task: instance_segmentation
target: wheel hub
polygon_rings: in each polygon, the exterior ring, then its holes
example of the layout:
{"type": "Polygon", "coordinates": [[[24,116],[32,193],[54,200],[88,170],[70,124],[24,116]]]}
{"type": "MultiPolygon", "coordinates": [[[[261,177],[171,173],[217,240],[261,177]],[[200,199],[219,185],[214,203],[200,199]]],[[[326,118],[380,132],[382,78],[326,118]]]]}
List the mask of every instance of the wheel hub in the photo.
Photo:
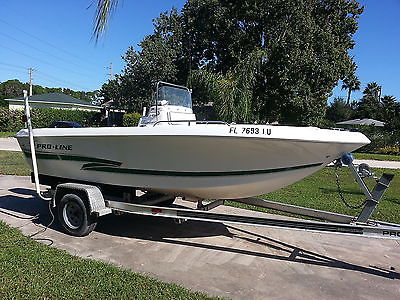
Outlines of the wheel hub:
{"type": "Polygon", "coordinates": [[[81,208],[77,203],[73,202],[69,202],[64,206],[63,211],[63,218],[66,224],[66,225],[72,229],[77,229],[83,224],[84,218],[84,214],[81,208]]]}

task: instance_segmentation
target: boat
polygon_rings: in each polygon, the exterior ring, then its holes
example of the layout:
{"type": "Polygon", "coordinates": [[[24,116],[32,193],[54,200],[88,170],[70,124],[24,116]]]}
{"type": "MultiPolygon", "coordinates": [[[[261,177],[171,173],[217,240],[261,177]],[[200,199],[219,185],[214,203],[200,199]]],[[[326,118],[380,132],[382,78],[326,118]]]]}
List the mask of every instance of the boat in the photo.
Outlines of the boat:
{"type": "MultiPolygon", "coordinates": [[[[141,119],[137,127],[71,128],[38,128],[33,130],[34,142],[40,181],[44,184],[53,186],[67,182],[79,182],[125,189],[137,189],[157,193],[182,197],[196,201],[200,199],[237,199],[269,193],[298,181],[324,167],[334,160],[369,143],[369,139],[361,133],[307,127],[249,124],[230,124],[223,122],[197,121],[192,108],[191,91],[185,87],[163,82],[158,82],[154,98],[154,104],[141,119]]],[[[16,138],[29,163],[31,159],[28,129],[23,129],[17,133],[16,138]]]]}

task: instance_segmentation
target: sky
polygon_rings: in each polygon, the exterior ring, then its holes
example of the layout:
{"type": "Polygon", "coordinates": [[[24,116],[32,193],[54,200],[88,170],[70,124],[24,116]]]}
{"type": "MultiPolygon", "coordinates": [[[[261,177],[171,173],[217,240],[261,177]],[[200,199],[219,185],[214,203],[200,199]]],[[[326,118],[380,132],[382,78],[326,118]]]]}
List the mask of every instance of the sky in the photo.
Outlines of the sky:
{"type": "MultiPolygon", "coordinates": [[[[356,74],[359,78],[361,82],[361,90],[352,93],[352,100],[359,100],[362,96],[362,92],[368,83],[374,81],[382,86],[382,95],[393,95],[400,101],[400,4],[400,0],[366,0],[358,2],[365,6],[363,14],[359,17],[359,28],[354,37],[356,44],[353,50],[350,51],[350,55],[354,56],[354,60],[358,67],[356,74]]],[[[347,90],[341,90],[341,83],[334,89],[332,97],[342,97],[347,100],[347,90]]]]}
{"type": "Polygon", "coordinates": [[[52,87],[67,87],[72,89],[89,91],[99,89],[109,78],[107,67],[112,63],[113,74],[119,73],[124,66],[121,56],[125,53],[129,46],[137,46],[144,36],[153,32],[152,20],[173,7],[182,8],[184,0],[169,1],[163,0],[141,1],[121,0],[117,9],[111,18],[107,33],[97,44],[91,39],[92,33],[95,6],[89,7],[93,0],[70,0],[66,1],[54,0],[0,0],[0,82],[15,78],[25,82],[29,81],[28,68],[34,68],[32,83],[52,87]]]}
{"type": "MultiPolygon", "coordinates": [[[[160,14],[174,7],[181,9],[186,1],[182,0],[163,0],[143,1],[121,0],[109,23],[108,31],[97,44],[91,38],[95,6],[90,6],[93,0],[71,0],[67,1],[51,0],[0,0],[0,83],[9,79],[18,79],[24,82],[29,81],[28,68],[33,68],[33,83],[50,87],[67,87],[72,89],[89,91],[101,88],[102,84],[108,80],[110,71],[107,67],[112,63],[113,74],[119,73],[124,66],[122,57],[130,45],[138,49],[137,45],[147,34],[151,34],[153,30],[152,20],[160,14]]],[[[382,95],[392,95],[400,99],[400,0],[359,0],[360,4],[366,7],[359,20],[359,30],[354,36],[357,45],[350,52],[358,66],[356,73],[362,84],[361,91],[353,93],[352,99],[356,100],[362,97],[362,91],[369,82],[375,81],[382,86],[382,95]]],[[[340,89],[341,83],[334,89],[330,101],[335,97],[346,97],[348,92],[340,89]]]]}

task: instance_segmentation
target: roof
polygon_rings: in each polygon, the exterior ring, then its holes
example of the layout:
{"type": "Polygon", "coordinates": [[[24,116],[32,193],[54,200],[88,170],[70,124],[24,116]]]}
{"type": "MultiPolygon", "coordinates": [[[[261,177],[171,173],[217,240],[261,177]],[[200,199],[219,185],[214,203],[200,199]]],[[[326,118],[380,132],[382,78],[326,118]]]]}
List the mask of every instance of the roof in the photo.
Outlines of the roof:
{"type": "Polygon", "coordinates": [[[372,125],[378,127],[384,127],[385,123],[384,122],[372,119],[365,118],[363,119],[356,119],[339,122],[335,123],[338,125],[372,125]]]}
{"type": "MultiPolygon", "coordinates": [[[[89,102],[79,99],[73,97],[65,94],[57,93],[46,93],[48,94],[44,94],[34,95],[29,97],[29,101],[34,102],[53,103],[66,104],[70,104],[81,105],[97,107],[98,106],[93,105],[89,102]]],[[[6,99],[4,100],[11,101],[22,101],[25,99],[22,97],[17,97],[19,98],[6,99]]]]}

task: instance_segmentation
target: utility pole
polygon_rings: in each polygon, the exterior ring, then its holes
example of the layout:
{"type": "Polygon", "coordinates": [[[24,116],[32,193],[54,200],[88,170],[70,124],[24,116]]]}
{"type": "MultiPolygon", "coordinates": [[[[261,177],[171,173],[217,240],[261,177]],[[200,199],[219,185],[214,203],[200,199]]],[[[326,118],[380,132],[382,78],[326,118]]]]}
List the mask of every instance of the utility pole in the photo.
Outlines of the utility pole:
{"type": "Polygon", "coordinates": [[[382,87],[383,86],[379,86],[378,103],[379,102],[381,101],[382,87]]]}
{"type": "Polygon", "coordinates": [[[111,81],[113,78],[112,63],[113,62],[110,62],[110,66],[106,67],[109,71],[109,80],[111,81]]]}
{"type": "Polygon", "coordinates": [[[33,71],[37,71],[35,69],[31,68],[28,69],[29,73],[29,96],[32,96],[32,75],[33,71]]]}

